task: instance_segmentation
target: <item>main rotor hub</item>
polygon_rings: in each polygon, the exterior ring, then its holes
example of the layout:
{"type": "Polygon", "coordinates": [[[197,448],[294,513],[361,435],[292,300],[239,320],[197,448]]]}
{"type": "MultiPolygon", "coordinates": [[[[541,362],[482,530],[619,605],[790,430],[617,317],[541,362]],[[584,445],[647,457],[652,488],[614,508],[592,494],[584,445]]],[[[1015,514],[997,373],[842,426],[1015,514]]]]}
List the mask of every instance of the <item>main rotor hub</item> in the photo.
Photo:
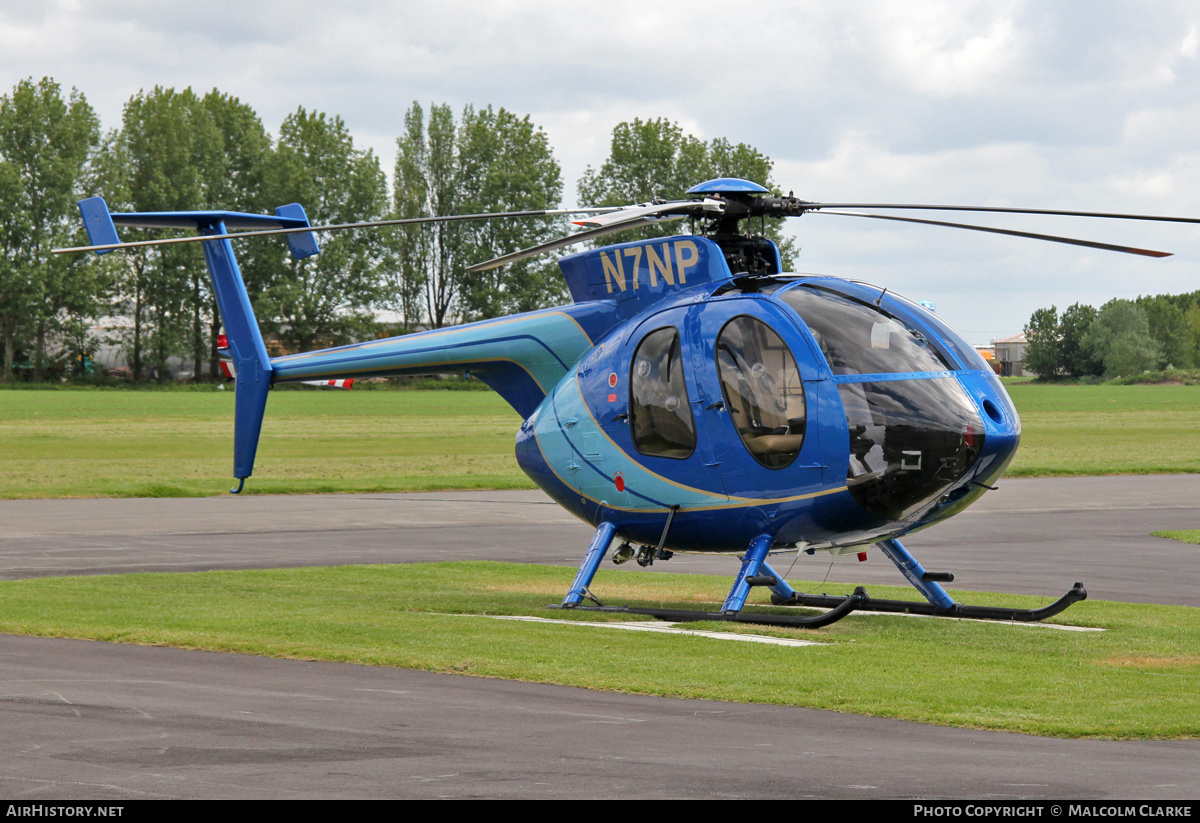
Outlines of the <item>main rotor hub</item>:
{"type": "Polygon", "coordinates": [[[721,249],[731,270],[736,273],[761,274],[778,274],[777,254],[771,242],[762,237],[743,234],[739,227],[742,221],[752,217],[783,216],[794,210],[784,203],[790,198],[773,198],[769,189],[755,182],[738,178],[718,178],[697,184],[686,192],[690,195],[724,201],[724,210],[701,227],[700,234],[716,242],[721,249]]]}
{"type": "Polygon", "coordinates": [[[753,181],[737,178],[716,178],[698,184],[689,189],[685,194],[692,195],[723,195],[721,196],[744,194],[770,194],[769,190],[753,181]]]}

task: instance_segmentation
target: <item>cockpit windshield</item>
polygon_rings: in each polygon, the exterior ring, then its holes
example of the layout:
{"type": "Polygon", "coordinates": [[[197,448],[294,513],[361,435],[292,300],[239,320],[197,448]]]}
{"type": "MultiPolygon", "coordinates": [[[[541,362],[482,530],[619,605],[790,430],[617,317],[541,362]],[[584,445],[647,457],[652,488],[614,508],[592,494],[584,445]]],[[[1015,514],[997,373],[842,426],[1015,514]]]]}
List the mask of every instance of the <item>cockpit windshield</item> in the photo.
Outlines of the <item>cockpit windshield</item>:
{"type": "Polygon", "coordinates": [[[918,329],[879,308],[820,287],[805,284],[775,293],[807,324],[834,374],[849,428],[850,452],[846,483],[851,495],[866,510],[894,521],[914,516],[934,502],[973,468],[983,448],[985,436],[981,415],[957,379],[945,373],[956,370],[951,359],[918,329]]]}
{"type": "Polygon", "coordinates": [[[982,449],[985,437],[981,418],[954,378],[842,383],[838,386],[849,425],[851,453],[846,482],[853,497],[867,510],[893,520],[903,519],[939,496],[973,466],[982,449]]]}
{"type": "Polygon", "coordinates": [[[818,287],[802,286],[782,291],[778,296],[799,314],[812,332],[835,375],[901,373],[944,371],[952,369],[946,359],[920,331],[909,327],[902,321],[875,307],[818,287]]]}

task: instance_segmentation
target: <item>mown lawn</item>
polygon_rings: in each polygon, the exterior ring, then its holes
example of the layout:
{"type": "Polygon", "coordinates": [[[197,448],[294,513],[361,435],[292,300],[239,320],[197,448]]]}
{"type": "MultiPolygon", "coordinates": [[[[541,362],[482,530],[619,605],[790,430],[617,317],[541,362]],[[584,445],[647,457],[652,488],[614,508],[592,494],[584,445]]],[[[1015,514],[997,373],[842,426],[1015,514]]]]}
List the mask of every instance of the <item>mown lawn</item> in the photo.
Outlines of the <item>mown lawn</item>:
{"type": "MultiPolygon", "coordinates": [[[[532,487],[513,459],[513,441],[521,419],[499,397],[489,392],[407,391],[330,392],[282,391],[272,393],[249,493],[300,493],[532,487]]],[[[107,391],[0,391],[0,496],[8,498],[103,496],[183,496],[220,494],[231,485],[232,473],[233,392],[107,391]]]]}
{"type": "Polygon", "coordinates": [[[1022,418],[1023,434],[1020,449],[1007,474],[1011,476],[1089,475],[1186,472],[1200,472],[1200,386],[1168,385],[1046,385],[1023,383],[1006,386],[1022,418]]]}

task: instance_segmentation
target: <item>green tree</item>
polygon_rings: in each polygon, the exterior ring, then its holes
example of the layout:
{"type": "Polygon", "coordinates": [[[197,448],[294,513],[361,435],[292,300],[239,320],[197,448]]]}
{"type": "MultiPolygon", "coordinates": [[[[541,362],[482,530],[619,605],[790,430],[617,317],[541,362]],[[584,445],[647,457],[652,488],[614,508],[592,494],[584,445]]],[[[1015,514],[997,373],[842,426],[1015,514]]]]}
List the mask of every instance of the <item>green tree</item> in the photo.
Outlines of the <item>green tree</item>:
{"type": "MultiPolygon", "coordinates": [[[[150,279],[152,261],[157,260],[157,253],[152,248],[140,247],[98,257],[102,264],[110,267],[116,291],[114,296],[115,308],[132,320],[132,327],[120,336],[134,374],[140,377],[143,340],[149,324],[145,288],[150,279]]],[[[88,195],[103,197],[111,211],[133,211],[131,188],[131,164],[127,145],[122,130],[112,130],[105,135],[93,163],[88,190],[88,195]]],[[[144,239],[145,235],[141,232],[127,229],[120,232],[122,240],[144,239]]]]}
{"type": "Polygon", "coordinates": [[[1024,357],[1024,368],[1043,378],[1052,378],[1059,375],[1061,362],[1061,332],[1056,307],[1037,309],[1024,329],[1028,344],[1024,357]]]}
{"type": "MultiPolygon", "coordinates": [[[[222,142],[218,130],[199,99],[190,88],[179,91],[157,86],[151,93],[139,92],[125,105],[122,130],[107,147],[109,175],[125,178],[117,187],[128,193],[128,207],[138,211],[195,210],[203,205],[207,170],[221,162],[222,142]]],[[[132,370],[139,379],[148,365],[162,381],[168,376],[168,359],[175,355],[196,357],[198,329],[209,304],[202,251],[193,245],[167,246],[147,253],[128,267],[122,290],[132,315],[132,370]]],[[[128,232],[127,240],[149,236],[142,232],[128,232]]],[[[161,237],[163,232],[156,230],[152,236],[161,237]]]]}
{"type": "MultiPolygon", "coordinates": [[[[365,330],[372,321],[368,308],[380,298],[378,270],[383,251],[377,233],[349,231],[322,237],[322,251],[318,256],[298,261],[288,257],[283,246],[278,243],[272,278],[253,300],[262,325],[293,350],[307,349],[318,343],[336,343],[365,330]]],[[[276,149],[267,164],[266,185],[271,203],[303,203],[311,222],[318,224],[379,219],[386,208],[386,180],[373,152],[355,149],[352,137],[341,118],[299,109],[284,120],[276,149]]]]}
{"type": "Polygon", "coordinates": [[[1150,335],[1158,346],[1160,354],[1158,368],[1190,368],[1195,364],[1190,330],[1185,309],[1179,306],[1171,295],[1159,295],[1152,297],[1142,297],[1137,300],[1137,305],[1145,311],[1150,335]]]}
{"type": "Polygon", "coordinates": [[[1063,312],[1059,325],[1060,338],[1059,345],[1059,366],[1060,372],[1075,378],[1091,375],[1099,375],[1103,373],[1103,362],[1095,359],[1084,345],[1084,341],[1089,330],[1097,315],[1097,311],[1094,307],[1075,303],[1063,312]]]}
{"type": "MultiPolygon", "coordinates": [[[[494,111],[491,106],[477,111],[468,105],[460,120],[457,140],[461,206],[465,213],[554,209],[560,205],[562,190],[560,168],[553,156],[546,134],[526,117],[521,118],[502,108],[494,111]]],[[[460,312],[467,321],[533,310],[567,301],[566,287],[555,260],[536,256],[464,278],[460,294],[460,312]]],[[[527,218],[466,223],[468,243],[465,257],[471,264],[525,248],[567,233],[565,221],[560,218],[527,218]]]]}
{"type": "Polygon", "coordinates": [[[20,335],[31,332],[35,339],[35,379],[41,378],[48,337],[67,316],[91,314],[104,287],[96,274],[102,270],[85,260],[52,256],[51,247],[68,241],[79,232],[75,205],[91,154],[99,139],[98,120],[82,94],[74,89],[65,101],[58,84],[48,77],[38,82],[28,79],[17,84],[11,94],[0,98],[0,206],[4,206],[5,226],[0,235],[0,335],[4,340],[3,380],[11,381],[14,349],[20,335]]]}
{"type": "MultiPolygon", "coordinates": [[[[504,109],[466,107],[457,125],[449,105],[432,105],[427,121],[422,107],[415,102],[406,114],[406,131],[398,140],[395,173],[394,214],[401,217],[557,208],[562,194],[561,174],[544,132],[526,117],[520,117],[504,109]]],[[[418,314],[418,302],[423,299],[423,310],[432,325],[440,328],[453,318],[478,319],[538,308],[565,300],[565,290],[555,265],[532,258],[479,274],[466,275],[467,266],[566,234],[563,221],[538,218],[424,225],[399,230],[394,245],[398,260],[392,284],[393,305],[410,324],[418,314]]]]}
{"type": "Polygon", "coordinates": [[[1106,377],[1130,376],[1156,368],[1160,353],[1157,345],[1151,336],[1145,311],[1131,301],[1115,299],[1103,306],[1091,326],[1084,341],[1084,345],[1095,357],[1103,362],[1106,377]]]}
{"type": "Polygon", "coordinates": [[[31,233],[28,215],[21,210],[23,188],[20,173],[16,165],[0,158],[0,209],[6,218],[0,225],[0,334],[4,345],[2,378],[4,382],[12,382],[15,351],[29,331],[35,305],[40,295],[40,281],[34,277],[35,271],[28,256],[25,240],[31,233]]]}
{"type": "Polygon", "coordinates": [[[1200,303],[1194,303],[1185,311],[1185,318],[1188,324],[1189,336],[1193,358],[1193,362],[1200,363],[1200,303]]]}
{"type": "MultiPolygon", "coordinates": [[[[266,206],[262,198],[267,161],[272,151],[271,140],[253,108],[215,89],[200,99],[190,88],[179,91],[159,87],[134,96],[125,107],[122,130],[105,138],[95,186],[114,210],[149,211],[215,209],[258,211],[266,206]]],[[[190,359],[194,374],[199,377],[206,361],[211,374],[217,371],[216,335],[221,325],[200,249],[190,245],[148,250],[140,249],[123,253],[122,296],[134,324],[130,334],[131,366],[136,377],[153,368],[165,380],[168,358],[175,355],[190,359]]],[[[238,255],[251,290],[270,277],[260,272],[278,264],[280,243],[262,239],[239,241],[238,255]]],[[[162,231],[122,231],[123,240],[164,236],[162,231]]]]}
{"type": "MultiPolygon", "coordinates": [[[[425,297],[436,230],[417,225],[400,227],[386,237],[386,244],[392,255],[388,258],[384,279],[387,292],[384,304],[399,313],[405,330],[410,330],[419,323],[424,313],[425,297]]],[[[433,213],[435,197],[430,188],[433,177],[432,165],[435,148],[431,134],[427,137],[423,108],[415,102],[405,114],[405,132],[397,140],[397,154],[394,171],[393,216],[399,218],[423,217],[433,213]]],[[[434,107],[431,117],[436,118],[440,108],[434,107]]],[[[431,122],[431,133],[436,126],[431,122]]]]}
{"type": "MultiPolygon", "coordinates": [[[[405,115],[406,131],[398,140],[394,180],[394,215],[403,218],[459,214],[458,182],[453,112],[447,104],[431,106],[427,123],[421,106],[415,101],[405,115]]],[[[391,286],[393,307],[401,312],[406,326],[416,324],[424,313],[434,327],[442,327],[455,300],[467,264],[463,255],[465,227],[457,222],[404,227],[398,231],[393,248],[397,254],[391,286]]]]}
{"type": "MultiPolygon", "coordinates": [[[[653,198],[683,199],[688,189],[703,181],[720,177],[736,177],[756,182],[778,195],[782,192],[771,179],[773,160],[746,143],[734,144],[721,137],[707,143],[691,135],[684,134],[680,126],[664,118],[619,123],[613,130],[609,158],[597,169],[588,166],[577,187],[581,205],[616,206],[645,202],[653,198]]],[[[779,244],[785,271],[793,267],[795,254],[793,240],[782,236],[782,220],[766,221],[764,235],[779,244]]],[[[670,235],[679,232],[679,224],[673,221],[623,234],[621,240],[670,235]]],[[[755,219],[745,230],[752,233],[760,227],[755,219]]]]}
{"type": "MultiPolygon", "coordinates": [[[[598,169],[588,167],[578,185],[580,202],[587,205],[618,206],[647,201],[655,197],[670,199],[683,199],[687,190],[698,183],[719,175],[713,174],[707,145],[696,137],[684,134],[680,126],[664,118],[644,121],[637,119],[619,124],[613,129],[609,157],[598,169]]],[[[653,227],[658,234],[670,234],[673,230],[653,227]]],[[[771,162],[765,161],[765,173],[769,174],[771,162]]],[[[759,167],[760,176],[766,178],[759,167]]]]}

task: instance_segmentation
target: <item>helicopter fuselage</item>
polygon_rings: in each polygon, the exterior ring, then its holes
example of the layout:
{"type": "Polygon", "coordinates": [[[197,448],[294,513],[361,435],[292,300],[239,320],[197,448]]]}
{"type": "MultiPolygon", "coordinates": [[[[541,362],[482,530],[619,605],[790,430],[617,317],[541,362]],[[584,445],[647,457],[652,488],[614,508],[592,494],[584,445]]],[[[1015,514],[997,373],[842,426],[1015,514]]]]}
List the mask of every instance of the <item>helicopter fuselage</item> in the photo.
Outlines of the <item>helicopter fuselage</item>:
{"type": "Polygon", "coordinates": [[[528,475],[556,501],[588,523],[615,522],[622,539],[653,545],[659,541],[672,506],[677,508],[664,544],[671,550],[738,551],[758,535],[771,534],[773,548],[847,549],[896,537],[958,513],[985,492],[1012,458],[1019,440],[1020,420],[999,380],[975,351],[925,308],[869,286],[828,277],[796,275],[696,287],[658,304],[611,330],[565,375],[523,425],[517,437],[517,459],[528,475]]]}
{"type": "MultiPolygon", "coordinates": [[[[1016,452],[1020,419],[997,377],[978,354],[934,314],[919,305],[870,285],[813,274],[733,275],[722,248],[709,239],[691,235],[615,245],[568,256],[559,261],[576,302],[571,306],[271,360],[273,382],[405,374],[462,368],[494,387],[526,419],[517,435],[516,457],[533,481],[570,512],[594,525],[609,521],[623,540],[680,551],[742,551],[750,540],[769,534],[772,548],[848,550],[905,534],[960,512],[992,484],[1016,452]]],[[[775,246],[760,238],[758,256],[777,268],[775,246]]]]}

